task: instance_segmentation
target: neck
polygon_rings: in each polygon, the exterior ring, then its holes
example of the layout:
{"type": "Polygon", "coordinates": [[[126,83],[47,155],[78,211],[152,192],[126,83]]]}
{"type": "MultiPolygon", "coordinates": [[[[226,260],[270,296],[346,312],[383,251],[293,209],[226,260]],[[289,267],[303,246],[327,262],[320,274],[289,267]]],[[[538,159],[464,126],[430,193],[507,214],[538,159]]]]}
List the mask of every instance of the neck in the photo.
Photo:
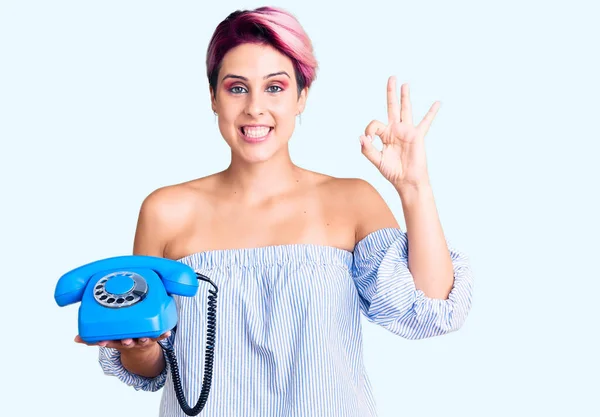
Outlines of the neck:
{"type": "Polygon", "coordinates": [[[238,158],[233,155],[229,167],[223,173],[223,179],[226,185],[231,192],[235,192],[241,198],[254,201],[260,201],[288,191],[298,182],[301,169],[292,162],[288,152],[282,152],[278,155],[275,155],[267,161],[253,163],[249,163],[238,158]]]}

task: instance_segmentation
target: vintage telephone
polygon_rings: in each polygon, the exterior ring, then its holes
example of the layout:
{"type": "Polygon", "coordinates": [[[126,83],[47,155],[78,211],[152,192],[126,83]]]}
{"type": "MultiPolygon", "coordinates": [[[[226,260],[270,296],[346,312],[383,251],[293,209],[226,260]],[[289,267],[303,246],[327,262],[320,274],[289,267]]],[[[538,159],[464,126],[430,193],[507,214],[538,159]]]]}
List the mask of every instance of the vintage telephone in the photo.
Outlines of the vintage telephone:
{"type": "Polygon", "coordinates": [[[216,286],[209,278],[196,272],[190,267],[180,262],[164,258],[138,255],[129,255],[103,259],[79,267],[68,272],[61,277],[56,285],[54,297],[57,304],[62,307],[80,301],[78,321],[79,336],[86,342],[90,343],[131,338],[154,338],[176,327],[178,316],[175,302],[171,295],[177,295],[191,297],[196,295],[199,285],[198,280],[208,282],[214,289],[210,291],[207,316],[207,342],[205,360],[205,374],[199,400],[193,408],[188,405],[182,389],[177,362],[173,348],[159,342],[171,367],[173,380],[177,398],[182,409],[187,415],[195,416],[202,410],[207,400],[212,380],[212,371],[216,325],[216,298],[218,290],[216,286]]]}

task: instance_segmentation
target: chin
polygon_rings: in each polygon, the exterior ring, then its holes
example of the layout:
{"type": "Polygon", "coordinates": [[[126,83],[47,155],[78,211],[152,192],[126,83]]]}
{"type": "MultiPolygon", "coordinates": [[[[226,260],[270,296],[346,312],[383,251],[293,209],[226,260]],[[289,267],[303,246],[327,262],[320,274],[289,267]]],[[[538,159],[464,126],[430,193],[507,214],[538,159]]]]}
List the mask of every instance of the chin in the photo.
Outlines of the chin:
{"type": "Polygon", "coordinates": [[[269,147],[266,142],[260,146],[248,146],[242,143],[233,150],[239,158],[249,163],[259,163],[267,161],[273,158],[277,154],[281,151],[281,147],[274,143],[269,144],[269,147]]]}
{"type": "Polygon", "coordinates": [[[246,153],[247,154],[238,154],[239,158],[248,164],[260,164],[268,161],[272,159],[273,154],[254,154],[250,155],[246,153]]]}

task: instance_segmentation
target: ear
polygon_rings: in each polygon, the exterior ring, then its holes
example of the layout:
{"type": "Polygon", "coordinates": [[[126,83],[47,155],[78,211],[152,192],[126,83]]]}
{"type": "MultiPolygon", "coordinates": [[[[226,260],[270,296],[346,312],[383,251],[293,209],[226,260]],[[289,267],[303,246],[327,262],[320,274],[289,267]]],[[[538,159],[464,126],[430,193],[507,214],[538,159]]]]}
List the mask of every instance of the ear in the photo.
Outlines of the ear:
{"type": "Polygon", "coordinates": [[[298,99],[298,102],[297,113],[300,114],[304,111],[306,104],[306,103],[308,96],[308,87],[306,87],[301,90],[300,95],[298,99]]]}
{"type": "Polygon", "coordinates": [[[212,87],[213,86],[209,86],[209,90],[211,101],[211,107],[213,112],[216,112],[216,99],[215,92],[212,87]]]}

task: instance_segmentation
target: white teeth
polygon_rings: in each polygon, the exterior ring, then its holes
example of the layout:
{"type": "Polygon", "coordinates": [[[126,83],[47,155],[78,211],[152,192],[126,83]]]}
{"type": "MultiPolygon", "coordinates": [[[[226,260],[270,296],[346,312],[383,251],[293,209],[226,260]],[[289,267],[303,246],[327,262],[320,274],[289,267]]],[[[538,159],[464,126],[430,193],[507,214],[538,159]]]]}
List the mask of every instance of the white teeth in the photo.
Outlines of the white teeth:
{"type": "Polygon", "coordinates": [[[243,127],[243,131],[246,136],[256,138],[264,137],[265,136],[269,133],[270,129],[269,127],[243,127]]]}

